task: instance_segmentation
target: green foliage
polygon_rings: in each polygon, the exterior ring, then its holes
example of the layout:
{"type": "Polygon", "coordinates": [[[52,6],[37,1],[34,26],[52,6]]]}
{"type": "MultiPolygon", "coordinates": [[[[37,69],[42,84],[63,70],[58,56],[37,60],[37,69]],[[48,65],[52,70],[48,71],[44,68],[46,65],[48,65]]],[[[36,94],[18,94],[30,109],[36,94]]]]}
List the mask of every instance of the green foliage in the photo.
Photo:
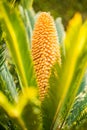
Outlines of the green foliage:
{"type": "Polygon", "coordinates": [[[33,72],[31,72],[32,68],[32,63],[29,51],[29,44],[27,39],[27,35],[25,31],[25,28],[21,19],[20,18],[18,13],[16,9],[14,9],[10,8],[10,6],[4,2],[2,4],[1,2],[1,7],[0,9],[2,13],[2,17],[3,27],[6,32],[7,42],[9,48],[11,52],[14,59],[14,61],[16,64],[18,72],[20,76],[21,81],[23,85],[23,87],[25,87],[32,86],[34,82],[31,80],[35,79],[32,77],[31,79],[31,76],[33,76],[33,72]],[[10,13],[10,9],[11,11],[11,16],[10,13]],[[26,63],[27,61],[27,65],[26,63]]]}
{"type": "Polygon", "coordinates": [[[39,98],[38,90],[34,68],[32,60],[31,46],[32,36],[36,16],[33,10],[32,5],[32,0],[30,1],[21,0],[17,6],[14,6],[17,1],[12,0],[8,2],[7,0],[2,0],[4,1],[0,1],[0,24],[1,22],[0,31],[0,129],[11,130],[81,130],[85,130],[85,127],[87,127],[87,120],[86,122],[87,114],[87,76],[86,72],[87,64],[87,21],[83,22],[80,14],[76,14],[69,23],[69,25],[65,33],[64,28],[60,18],[55,19],[55,23],[56,27],[61,50],[61,57],[62,63],[60,67],[57,62],[52,68],[51,73],[49,80],[49,89],[42,103],[39,98]],[[11,62],[15,65],[17,75],[19,79],[19,83],[21,87],[20,91],[17,91],[17,87],[13,79],[14,75],[10,73],[9,69],[9,65],[7,64],[8,60],[5,53],[7,48],[10,53],[12,60],[11,62]]]}
{"type": "Polygon", "coordinates": [[[58,35],[58,39],[60,44],[62,44],[64,40],[65,36],[65,33],[64,26],[63,26],[61,18],[57,18],[55,22],[58,35]]]}
{"type": "Polygon", "coordinates": [[[1,34],[0,39],[0,87],[1,85],[0,90],[1,90],[6,94],[4,95],[8,95],[7,96],[10,101],[14,101],[15,100],[16,102],[17,98],[17,93],[16,89],[15,84],[9,71],[5,63],[5,53],[6,49],[5,42],[2,36],[3,34],[0,26],[0,31],[1,29],[0,34],[1,34]]]}
{"type": "Polygon", "coordinates": [[[11,75],[7,68],[8,67],[4,64],[1,71],[0,72],[0,79],[1,77],[0,82],[1,80],[0,86],[1,86],[0,90],[1,90],[6,94],[4,95],[8,95],[7,96],[10,101],[15,101],[13,100],[17,101],[17,94],[16,87],[13,80],[11,75]]]}
{"type": "Polygon", "coordinates": [[[81,16],[78,14],[76,14],[76,15],[70,22],[66,36],[65,42],[65,46],[66,58],[62,65],[61,69],[57,69],[57,67],[55,67],[56,71],[53,70],[52,77],[50,83],[49,95],[44,101],[44,105],[42,106],[43,112],[44,124],[45,130],[48,129],[54,129],[52,130],[58,129],[62,129],[64,126],[66,119],[69,114],[74,101],[76,95],[78,91],[81,81],[82,78],[86,69],[87,65],[86,59],[87,59],[86,55],[87,51],[86,45],[87,43],[86,35],[87,31],[87,26],[86,22],[82,25],[81,21],[81,16]],[[49,122],[47,125],[46,122],[49,121],[49,122]],[[56,105],[55,103],[54,99],[55,101],[56,99],[56,105]],[[53,107],[53,109],[49,109],[53,107]],[[84,33],[84,34],[82,33],[83,31],[84,33]],[[85,39],[83,40],[80,39],[85,39]],[[76,20],[77,22],[75,22],[76,20]],[[66,78],[67,76],[67,80],[66,78]],[[49,112],[50,110],[50,114],[49,112]],[[45,113],[45,117],[44,115],[45,113]],[[78,18],[78,21],[77,20],[78,18]],[[80,62],[81,61],[83,62],[80,62]]]}
{"type": "Polygon", "coordinates": [[[82,123],[84,121],[81,122],[81,118],[82,120],[86,120],[86,115],[87,101],[87,74],[84,75],[84,76],[81,84],[77,95],[74,102],[73,106],[67,119],[66,122],[67,127],[69,127],[69,129],[75,127],[75,126],[77,127],[80,125],[78,124],[82,125],[79,123],[82,123]]]}
{"type": "MultiPolygon", "coordinates": [[[[0,6],[1,6],[0,10],[2,13],[1,17],[1,21],[4,37],[7,45],[15,63],[19,79],[20,79],[21,89],[21,94],[17,94],[16,87],[11,76],[10,75],[9,71],[7,69],[6,65],[4,65],[4,53],[2,56],[2,52],[3,52],[1,49],[1,66],[3,67],[0,73],[1,78],[1,86],[2,84],[1,91],[5,92],[4,93],[4,94],[1,92],[0,106],[4,109],[6,113],[5,115],[8,115],[8,120],[10,120],[11,119],[14,125],[13,128],[14,129],[20,130],[21,129],[25,130],[26,129],[31,129],[29,130],[36,128],[37,130],[41,126],[41,122],[39,125],[39,120],[41,120],[40,113],[40,103],[38,100],[38,94],[36,94],[37,88],[36,89],[36,84],[32,61],[30,51],[28,35],[27,35],[25,26],[23,22],[23,19],[21,19],[20,14],[20,13],[17,8],[12,7],[10,3],[8,3],[5,1],[1,2],[0,1],[0,6]],[[29,119],[30,121],[32,116],[32,124],[28,122],[29,119]],[[10,99],[11,103],[13,99],[14,101],[14,103],[12,105],[9,101],[10,99]],[[29,114],[30,112],[29,116],[26,116],[28,111],[29,114]],[[30,88],[28,93],[28,87],[30,88]],[[7,98],[6,96],[8,96],[8,100],[7,98]],[[31,87],[32,85],[32,89],[31,87]],[[3,102],[2,100],[3,98],[3,102]]],[[[4,119],[2,120],[5,120],[4,115],[3,117],[4,119]]],[[[1,125],[4,127],[4,124],[1,125]]],[[[6,129],[10,129],[8,128],[6,127],[6,129]]]]}
{"type": "Polygon", "coordinates": [[[28,1],[24,0],[21,0],[21,3],[24,8],[31,8],[32,6],[33,0],[26,0],[28,1]]]}

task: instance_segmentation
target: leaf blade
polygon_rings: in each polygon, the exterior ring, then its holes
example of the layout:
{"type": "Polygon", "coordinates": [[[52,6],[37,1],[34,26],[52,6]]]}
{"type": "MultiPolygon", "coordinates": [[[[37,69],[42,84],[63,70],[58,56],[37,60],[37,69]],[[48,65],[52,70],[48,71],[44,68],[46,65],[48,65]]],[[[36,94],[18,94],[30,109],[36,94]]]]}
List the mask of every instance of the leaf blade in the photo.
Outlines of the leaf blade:
{"type": "MultiPolygon", "coordinates": [[[[35,73],[33,71],[33,66],[31,56],[29,49],[29,45],[27,39],[27,35],[25,31],[25,28],[20,17],[19,16],[19,12],[18,14],[17,10],[12,10],[5,2],[1,2],[0,5],[1,3],[1,9],[0,9],[2,13],[3,18],[2,19],[4,25],[2,26],[5,26],[6,33],[7,37],[6,37],[8,41],[7,44],[14,60],[18,71],[18,73],[20,77],[21,81],[23,85],[23,87],[33,86],[33,84],[36,85],[36,83],[32,83],[31,78],[29,75],[29,73],[35,73]]],[[[33,77],[34,74],[32,74],[33,77]]]]}

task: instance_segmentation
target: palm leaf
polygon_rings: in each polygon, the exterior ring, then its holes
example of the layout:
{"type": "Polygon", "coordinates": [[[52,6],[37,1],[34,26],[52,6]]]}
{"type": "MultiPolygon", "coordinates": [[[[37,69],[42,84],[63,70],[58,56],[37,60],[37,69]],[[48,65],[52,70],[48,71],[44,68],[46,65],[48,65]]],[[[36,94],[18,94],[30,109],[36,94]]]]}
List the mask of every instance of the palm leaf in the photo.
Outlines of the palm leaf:
{"type": "Polygon", "coordinates": [[[7,3],[3,1],[4,2],[0,2],[0,6],[1,6],[0,10],[2,13],[2,19],[3,27],[5,30],[6,34],[7,44],[14,60],[17,68],[18,73],[22,83],[23,87],[34,86],[36,85],[34,75],[32,61],[29,49],[29,45],[28,43],[26,31],[23,23],[20,17],[19,16],[18,10],[14,9],[15,10],[11,9],[11,8],[7,3]]]}
{"type": "Polygon", "coordinates": [[[21,3],[24,8],[31,8],[32,6],[33,0],[26,0],[28,1],[24,0],[21,0],[21,3]]]}
{"type": "Polygon", "coordinates": [[[65,36],[65,32],[64,27],[62,23],[62,19],[59,17],[55,20],[56,30],[57,28],[58,39],[60,44],[64,44],[63,43],[65,36]]]}
{"type": "Polygon", "coordinates": [[[69,51],[67,47],[66,50],[67,48],[66,55],[67,55],[66,64],[64,66],[65,70],[64,68],[63,73],[67,73],[66,74],[65,76],[60,76],[64,79],[61,79],[64,81],[64,85],[63,84],[63,82],[62,81],[60,85],[61,87],[62,89],[63,87],[61,86],[65,86],[64,87],[64,90],[61,96],[61,101],[60,99],[59,105],[57,111],[57,118],[55,122],[54,129],[59,127],[62,128],[65,122],[66,118],[68,115],[72,106],[74,99],[78,91],[78,89],[79,87],[87,65],[86,58],[87,60],[87,47],[86,49],[87,40],[86,36],[87,30],[86,31],[87,22],[84,23],[79,29],[77,28],[79,27],[76,28],[76,23],[73,23],[78,17],[79,19],[79,21],[77,25],[78,26],[79,24],[81,20],[80,19],[81,19],[79,15],[78,14],[74,17],[74,21],[72,19],[71,26],[73,26],[74,27],[69,29],[71,30],[68,30],[69,35],[67,34],[66,38],[67,40],[67,44],[69,48],[69,51]],[[75,28],[75,30],[77,29],[79,30],[78,31],[77,35],[78,34],[77,36],[72,32],[75,28]],[[70,38],[70,32],[71,32],[73,40],[71,43],[71,39],[70,40],[68,38],[70,38]],[[72,52],[70,52],[71,50],[71,46],[72,48],[72,52]],[[73,45],[72,43],[73,41],[74,43],[73,45]],[[66,78],[67,76],[67,80],[65,80],[66,78]],[[81,63],[79,62],[82,61],[81,63]],[[68,43],[68,39],[69,41],[68,43]],[[68,76],[67,74],[68,73],[68,76]]]}
{"type": "MultiPolygon", "coordinates": [[[[5,111],[9,117],[18,127],[17,126],[17,130],[23,129],[24,130],[30,130],[35,128],[37,130],[41,129],[41,125],[40,121],[41,119],[40,114],[41,116],[40,109],[40,103],[38,99],[38,93],[37,95],[35,94],[37,90],[36,90],[37,88],[29,87],[32,86],[36,86],[35,78],[34,74],[32,61],[30,51],[26,30],[22,20],[19,16],[19,13],[17,9],[12,10],[8,4],[4,1],[2,2],[0,2],[2,15],[2,21],[3,29],[5,29],[7,46],[8,46],[14,60],[16,65],[20,80],[21,80],[23,88],[23,93],[20,95],[18,100],[17,103],[13,104],[12,104],[7,100],[6,96],[1,93],[0,94],[0,105],[5,111]],[[30,122],[29,124],[29,122],[31,119],[32,116],[32,123],[30,122]],[[25,115],[30,115],[28,116],[25,115]],[[15,21],[14,19],[15,17],[15,21]],[[3,101],[2,99],[3,97],[3,101]],[[27,88],[28,87],[30,88],[27,88]]],[[[15,127],[14,129],[16,129],[15,127]]]]}
{"type": "Polygon", "coordinates": [[[11,75],[8,69],[7,68],[6,64],[5,63],[5,52],[6,48],[5,43],[2,37],[2,31],[0,26],[0,31],[1,29],[0,34],[1,34],[0,39],[0,90],[4,92],[6,94],[10,101],[17,101],[17,94],[16,87],[13,80],[11,75]]]}
{"type": "Polygon", "coordinates": [[[10,101],[17,101],[18,94],[17,93],[15,84],[9,71],[8,70],[6,65],[4,64],[1,71],[0,72],[0,86],[1,84],[0,90],[4,92],[5,94],[6,96],[7,94],[7,98],[8,97],[10,101]]]}
{"type": "Polygon", "coordinates": [[[64,42],[65,36],[65,32],[64,27],[62,23],[62,20],[59,16],[55,21],[56,28],[58,36],[58,40],[60,45],[61,55],[62,61],[65,57],[65,46],[64,42]]]}
{"type": "Polygon", "coordinates": [[[26,28],[26,31],[28,35],[29,40],[28,38],[30,44],[30,48],[31,46],[32,33],[34,26],[35,21],[34,17],[35,15],[33,9],[25,9],[21,6],[19,6],[19,8],[23,21],[26,28]]]}
{"type": "Polygon", "coordinates": [[[85,74],[85,75],[80,86],[80,89],[76,97],[72,108],[68,117],[66,121],[66,126],[67,124],[70,130],[70,127],[74,127],[72,126],[76,127],[73,125],[78,125],[79,127],[79,123],[77,123],[81,121],[79,120],[83,117],[82,116],[86,114],[86,110],[85,112],[87,105],[87,83],[86,78],[87,80],[87,74],[85,74]],[[83,113],[85,114],[82,114],[83,113]]]}
{"type": "Polygon", "coordinates": [[[61,70],[57,67],[54,68],[56,69],[53,69],[57,71],[53,71],[51,81],[50,79],[50,84],[51,88],[49,90],[49,96],[45,98],[44,102],[42,106],[43,113],[44,125],[45,130],[51,129],[55,130],[57,129],[61,129],[64,125],[66,118],[68,115],[72,106],[75,97],[79,87],[87,65],[86,61],[87,57],[87,48],[85,48],[87,40],[86,37],[87,29],[86,31],[87,25],[86,21],[81,27],[81,18],[79,14],[77,14],[71,22],[66,37],[66,42],[65,46],[66,52],[66,58],[62,65],[61,70]],[[47,121],[49,122],[47,126],[46,124],[46,120],[47,121]],[[55,107],[53,109],[49,109],[53,106],[55,107]],[[84,34],[82,33],[83,31],[84,33],[84,34]],[[81,63],[79,62],[82,61],[81,63]],[[56,99],[56,104],[55,102],[56,99]],[[76,20],[77,22],[75,22],[76,20]],[[67,76],[67,80],[66,78],[67,76]],[[56,114],[55,112],[56,110],[56,114]],[[77,20],[78,18],[78,21],[77,20]],[[82,40],[83,39],[85,40],[82,40]]]}
{"type": "MultiPolygon", "coordinates": [[[[33,129],[32,130],[36,129],[37,130],[41,130],[41,116],[40,107],[40,103],[37,97],[38,96],[37,91],[35,88],[29,87],[31,88],[26,89],[28,90],[24,89],[24,94],[20,95],[19,98],[18,102],[15,104],[10,103],[6,97],[1,91],[0,94],[0,107],[3,108],[3,109],[6,113],[8,115],[8,119],[11,120],[14,125],[14,127],[13,125],[14,130],[29,130],[33,129]]],[[[6,124],[7,123],[3,124],[6,125],[6,124]]]]}

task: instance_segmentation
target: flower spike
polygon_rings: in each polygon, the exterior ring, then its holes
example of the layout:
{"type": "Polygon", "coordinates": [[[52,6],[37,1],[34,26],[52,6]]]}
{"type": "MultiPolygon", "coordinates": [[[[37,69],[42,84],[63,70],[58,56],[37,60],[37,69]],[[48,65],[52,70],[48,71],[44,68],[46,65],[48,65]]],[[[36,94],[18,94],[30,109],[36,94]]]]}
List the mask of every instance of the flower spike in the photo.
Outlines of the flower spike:
{"type": "Polygon", "coordinates": [[[53,18],[51,17],[49,13],[43,12],[41,12],[36,22],[35,27],[33,32],[32,41],[32,53],[34,64],[35,69],[37,78],[37,82],[39,87],[40,99],[43,100],[45,95],[46,94],[49,87],[48,81],[49,81],[50,74],[52,66],[56,63],[54,62],[58,62],[59,66],[61,63],[60,50],[59,48],[57,34],[53,18]]]}

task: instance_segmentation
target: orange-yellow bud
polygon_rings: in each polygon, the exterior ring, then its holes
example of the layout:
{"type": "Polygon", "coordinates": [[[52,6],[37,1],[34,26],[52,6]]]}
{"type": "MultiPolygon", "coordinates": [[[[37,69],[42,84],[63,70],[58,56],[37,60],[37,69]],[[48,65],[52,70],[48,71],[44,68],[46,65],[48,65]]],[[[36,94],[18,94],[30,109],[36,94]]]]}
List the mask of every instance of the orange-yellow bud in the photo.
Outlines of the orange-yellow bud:
{"type": "Polygon", "coordinates": [[[32,40],[32,53],[34,64],[35,69],[37,78],[37,82],[39,87],[39,91],[41,100],[43,100],[44,97],[47,92],[49,86],[48,81],[48,80],[50,76],[51,68],[54,64],[55,62],[59,62],[57,63],[61,64],[60,50],[59,48],[57,34],[53,18],[51,17],[49,13],[43,12],[41,12],[36,22],[33,33],[32,40]]]}

